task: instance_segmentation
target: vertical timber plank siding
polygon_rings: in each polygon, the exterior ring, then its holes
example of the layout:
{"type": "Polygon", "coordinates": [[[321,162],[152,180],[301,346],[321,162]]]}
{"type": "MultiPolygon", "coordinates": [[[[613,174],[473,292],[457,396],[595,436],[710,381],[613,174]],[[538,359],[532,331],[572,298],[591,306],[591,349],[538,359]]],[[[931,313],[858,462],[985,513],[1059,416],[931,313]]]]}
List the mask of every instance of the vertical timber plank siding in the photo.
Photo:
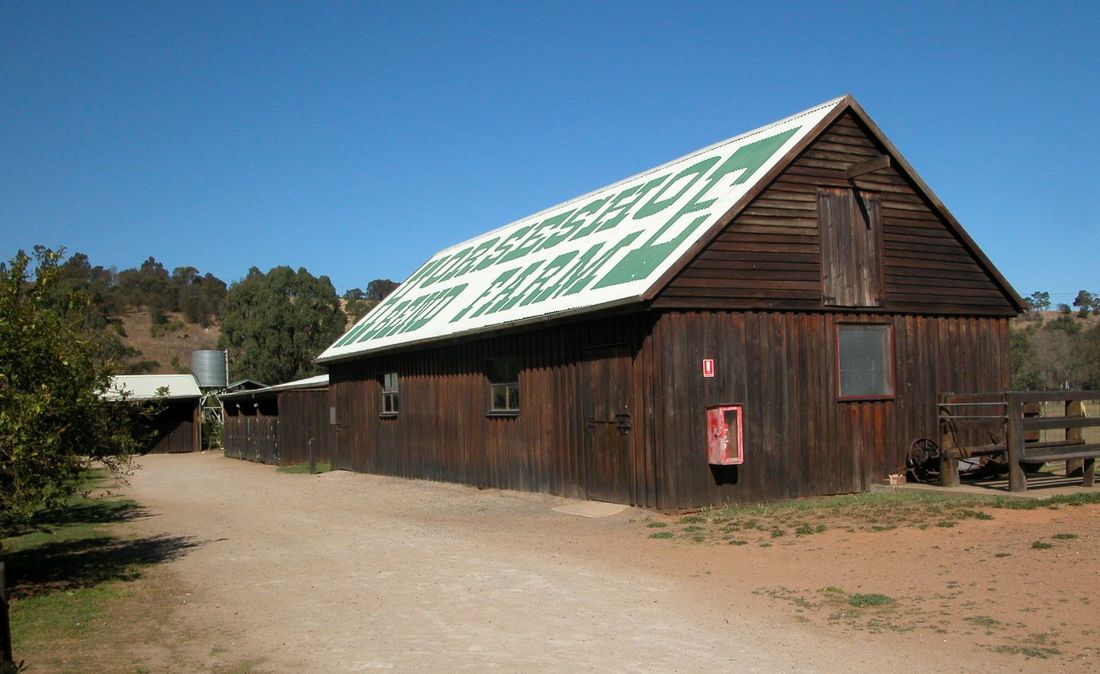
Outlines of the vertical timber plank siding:
{"type": "Polygon", "coordinates": [[[654,307],[693,309],[823,309],[821,238],[818,226],[818,189],[835,188],[873,194],[872,206],[882,224],[881,245],[885,296],[878,311],[911,313],[1015,315],[1012,302],[909,179],[894,166],[848,180],[846,172],[850,166],[886,152],[852,113],[846,113],[824,132],[661,291],[654,303],[654,307]]]}
{"type": "Polygon", "coordinates": [[[913,439],[937,437],[935,401],[937,392],[1002,390],[1009,385],[1008,319],[849,314],[756,312],[665,312],[652,332],[661,359],[654,366],[654,409],[660,410],[653,425],[655,455],[664,455],[665,469],[655,505],[673,510],[723,502],[751,502],[860,491],[894,471],[903,469],[906,451],[913,439]],[[895,397],[885,400],[839,402],[837,386],[836,321],[888,323],[894,328],[895,397]],[[745,463],[737,467],[713,468],[706,463],[705,407],[723,403],[745,404],[745,463]],[[702,357],[716,357],[717,377],[704,380],[698,367],[702,357]]]}
{"type": "Polygon", "coordinates": [[[895,165],[848,179],[848,168],[888,152],[855,115],[847,111],[807,147],[635,315],[595,317],[391,352],[330,364],[331,394],[341,424],[339,462],[365,472],[588,497],[589,436],[583,410],[592,372],[605,371],[585,363],[584,354],[600,347],[627,346],[632,428],[628,447],[631,503],[670,510],[731,501],[749,502],[858,491],[904,467],[905,450],[917,438],[937,438],[935,400],[942,391],[994,391],[1009,386],[1008,317],[1015,315],[1014,297],[915,181],[895,165]],[[837,321],[892,325],[894,396],[881,399],[838,400],[837,321]],[[878,260],[842,258],[851,246],[823,242],[819,226],[819,194],[836,189],[867,207],[872,230],[861,249],[878,260]],[[745,464],[715,468],[706,463],[706,406],[744,404],[745,464]],[[486,359],[510,356],[520,359],[520,413],[514,416],[490,415],[486,359]],[[400,377],[400,414],[381,418],[381,377],[395,371],[400,377]],[[823,284],[822,247],[835,264],[826,275],[852,287],[828,299],[823,284]],[[702,378],[702,358],[716,359],[716,377],[702,378]]]}
{"type": "Polygon", "coordinates": [[[580,399],[584,348],[621,344],[629,346],[633,425],[630,454],[633,502],[650,506],[657,495],[652,479],[658,469],[648,453],[645,405],[651,404],[648,366],[653,354],[641,348],[655,318],[639,314],[435,347],[418,351],[332,364],[330,390],[341,428],[338,440],[352,470],[405,477],[458,482],[497,488],[545,492],[580,498],[586,497],[584,429],[580,399]],[[516,416],[488,416],[489,385],[484,366],[489,358],[516,356],[520,362],[520,413],[516,416]],[[395,417],[381,418],[381,376],[387,372],[398,372],[400,387],[399,413],[395,417]]]}
{"type": "Polygon", "coordinates": [[[162,403],[163,407],[147,425],[151,436],[143,451],[153,453],[182,453],[198,451],[201,447],[199,399],[170,399],[162,403]]]}
{"type": "Polygon", "coordinates": [[[291,465],[308,463],[311,443],[314,456],[317,462],[330,462],[333,443],[333,431],[329,423],[327,391],[289,391],[278,394],[279,442],[280,464],[291,465]]]}

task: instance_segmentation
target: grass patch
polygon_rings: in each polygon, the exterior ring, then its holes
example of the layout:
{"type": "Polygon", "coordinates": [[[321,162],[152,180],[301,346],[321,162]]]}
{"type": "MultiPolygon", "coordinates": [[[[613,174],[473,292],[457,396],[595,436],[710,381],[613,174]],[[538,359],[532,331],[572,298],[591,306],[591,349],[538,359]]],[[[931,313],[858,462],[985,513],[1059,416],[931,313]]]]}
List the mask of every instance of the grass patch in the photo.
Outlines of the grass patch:
{"type": "Polygon", "coordinates": [[[1011,655],[1023,655],[1029,658],[1047,659],[1054,656],[1062,654],[1059,649],[1050,647],[1022,646],[1012,645],[1001,645],[992,649],[994,652],[1011,655]]]}
{"type": "MultiPolygon", "coordinates": [[[[309,474],[309,463],[305,464],[299,464],[277,467],[277,471],[280,473],[291,474],[309,474]]],[[[331,470],[331,463],[315,463],[315,469],[317,473],[325,473],[331,470]]]]}
{"type": "Polygon", "coordinates": [[[1046,541],[1037,540],[1032,543],[1030,547],[1033,549],[1049,549],[1054,547],[1053,544],[1045,542],[1046,541]]]}
{"type": "Polygon", "coordinates": [[[1074,533],[1057,533],[1052,536],[1052,539],[1059,540],[1076,540],[1079,536],[1074,533]]]}
{"type": "Polygon", "coordinates": [[[857,593],[849,596],[848,605],[859,608],[890,605],[894,604],[896,600],[886,595],[878,593],[857,593]]]}
{"type": "Polygon", "coordinates": [[[646,524],[647,528],[665,528],[669,525],[665,522],[661,521],[652,521],[646,524]]]}
{"type": "Polygon", "coordinates": [[[669,531],[659,531],[650,534],[649,538],[658,539],[672,539],[675,535],[669,531]]]}
{"type": "MultiPolygon", "coordinates": [[[[1016,499],[1000,496],[978,496],[967,498],[924,492],[876,492],[753,505],[732,504],[682,516],[679,522],[695,541],[698,535],[715,544],[729,543],[731,533],[737,532],[738,536],[759,542],[761,538],[790,539],[776,542],[788,546],[801,538],[831,529],[843,531],[884,532],[906,527],[927,530],[933,528],[954,528],[966,520],[992,520],[997,509],[1016,510],[1042,508],[1057,509],[1061,507],[1100,503],[1100,491],[1090,493],[1054,496],[1042,499],[1016,499]]],[[[647,527],[656,528],[652,522],[647,527]]]]}
{"type": "Polygon", "coordinates": [[[982,615],[972,616],[964,618],[965,621],[976,626],[988,629],[1001,625],[1001,622],[991,617],[982,615]]]}
{"type": "Polygon", "coordinates": [[[75,497],[62,509],[39,513],[26,533],[0,540],[11,600],[11,627],[18,660],[57,656],[58,644],[70,643],[93,631],[106,628],[106,615],[112,605],[130,595],[128,583],[141,577],[143,567],[174,559],[195,544],[184,538],[163,536],[129,539],[115,537],[105,528],[109,524],[144,516],[143,510],[134,501],[119,499],[111,500],[75,497]]]}

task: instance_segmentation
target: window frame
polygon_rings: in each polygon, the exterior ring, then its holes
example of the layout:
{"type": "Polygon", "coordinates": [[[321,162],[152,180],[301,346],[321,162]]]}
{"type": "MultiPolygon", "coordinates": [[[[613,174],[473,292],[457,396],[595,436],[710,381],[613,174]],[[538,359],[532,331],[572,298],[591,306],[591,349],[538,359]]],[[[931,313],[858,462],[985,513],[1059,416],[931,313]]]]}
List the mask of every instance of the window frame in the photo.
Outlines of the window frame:
{"type": "Polygon", "coordinates": [[[485,376],[489,383],[489,397],[486,415],[496,417],[517,417],[520,413],[521,406],[520,383],[521,367],[518,356],[502,356],[487,359],[485,365],[485,376]],[[514,380],[503,376],[500,380],[494,380],[494,363],[504,363],[506,370],[514,368],[514,380]],[[505,392],[505,407],[496,407],[497,392],[502,386],[505,392]]]}
{"type": "Polygon", "coordinates": [[[894,325],[890,322],[876,321],[863,322],[847,321],[838,321],[835,325],[835,345],[836,389],[837,400],[843,402],[876,401],[887,401],[896,399],[897,371],[896,345],[894,325]],[[883,346],[882,352],[885,393],[845,395],[843,388],[843,376],[841,355],[842,347],[842,333],[844,328],[873,328],[871,327],[883,328],[883,338],[886,342],[883,346]]]}
{"type": "Polygon", "coordinates": [[[400,410],[400,379],[399,374],[395,371],[383,373],[381,377],[381,408],[379,416],[384,417],[398,417],[400,410]],[[389,379],[392,375],[392,385],[391,387],[389,379]]]}

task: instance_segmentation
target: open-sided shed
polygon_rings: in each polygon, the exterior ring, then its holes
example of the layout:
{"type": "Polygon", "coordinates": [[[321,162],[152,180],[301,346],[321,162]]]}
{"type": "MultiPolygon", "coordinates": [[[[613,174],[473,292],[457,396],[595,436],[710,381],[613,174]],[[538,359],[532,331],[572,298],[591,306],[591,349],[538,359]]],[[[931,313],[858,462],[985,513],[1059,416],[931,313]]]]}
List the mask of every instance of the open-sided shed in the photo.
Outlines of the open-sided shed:
{"type": "Polygon", "coordinates": [[[435,255],[318,358],[329,367],[338,433],[334,466],[362,471],[552,493],[671,509],[731,501],[756,501],[858,491],[904,467],[906,449],[917,438],[938,438],[936,398],[941,391],[1001,391],[1009,385],[1008,320],[1022,308],[1019,297],[941,202],[853,98],[843,97],[665,164],[451,247],[435,255]]]}
{"type": "Polygon", "coordinates": [[[160,408],[148,423],[149,440],[143,451],[177,453],[200,451],[201,447],[201,392],[194,376],[189,374],[156,374],[152,375],[120,375],[112,377],[107,397],[115,397],[124,392],[128,400],[153,402],[160,408]]]}
{"type": "Polygon", "coordinates": [[[291,465],[309,463],[311,454],[315,462],[329,462],[335,432],[329,423],[328,386],[328,374],[256,389],[246,390],[221,395],[224,429],[223,445],[226,456],[279,465],[291,465]]]}

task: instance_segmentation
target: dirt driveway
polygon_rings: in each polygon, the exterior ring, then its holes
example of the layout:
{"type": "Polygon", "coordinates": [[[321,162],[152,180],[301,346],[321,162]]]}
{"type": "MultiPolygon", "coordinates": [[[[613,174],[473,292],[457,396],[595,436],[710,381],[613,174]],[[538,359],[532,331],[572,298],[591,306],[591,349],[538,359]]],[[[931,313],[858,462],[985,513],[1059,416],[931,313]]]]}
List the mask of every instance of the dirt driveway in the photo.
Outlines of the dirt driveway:
{"type": "MultiPolygon", "coordinates": [[[[554,497],[339,472],[315,476],[279,474],[273,468],[207,454],[146,456],[128,491],[152,515],[119,525],[134,535],[189,536],[197,546],[166,565],[183,589],[173,600],[166,639],[186,634],[187,648],[174,647],[167,671],[221,668],[233,663],[249,663],[254,671],[613,671],[742,672],[809,671],[1087,671],[1094,668],[1095,618],[1074,624],[1092,613],[1074,590],[1095,577],[1097,556],[1076,550],[1068,560],[1065,603],[1055,595],[1022,616],[1064,624],[1056,633],[1068,653],[1060,659],[1035,659],[992,649],[990,636],[964,630],[966,615],[1000,610],[969,610],[966,603],[1004,595],[1005,585],[987,587],[966,568],[949,568],[954,553],[1002,536],[991,522],[972,522],[967,530],[888,532],[868,540],[837,532],[797,546],[737,547],[651,539],[643,520],[663,517],[633,508],[603,518],[584,518],[551,510],[571,501],[554,497]],[[843,584],[846,590],[919,597],[945,567],[957,590],[942,602],[944,628],[864,629],[802,611],[822,586],[843,584]]],[[[1082,549],[1096,552],[1098,510],[1092,506],[1050,513],[1047,518],[1074,517],[1082,549]]],[[[1022,526],[1052,527],[1041,512],[1028,512],[1022,526]]]]}

